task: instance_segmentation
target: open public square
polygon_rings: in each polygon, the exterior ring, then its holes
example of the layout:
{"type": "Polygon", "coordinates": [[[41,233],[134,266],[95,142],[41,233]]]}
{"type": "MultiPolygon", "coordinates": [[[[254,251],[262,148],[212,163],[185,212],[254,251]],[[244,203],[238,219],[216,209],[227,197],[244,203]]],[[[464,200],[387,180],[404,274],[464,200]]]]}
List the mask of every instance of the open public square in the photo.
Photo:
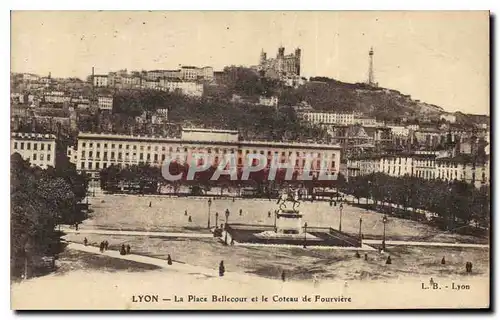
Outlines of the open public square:
{"type": "MultiPolygon", "coordinates": [[[[210,236],[208,228],[208,198],[155,196],[130,196],[101,194],[90,198],[93,211],[76,232],[67,233],[66,240],[81,244],[86,237],[90,244],[96,246],[102,241],[109,241],[110,249],[119,250],[122,244],[129,244],[134,254],[163,259],[170,255],[175,262],[215,269],[219,261],[224,260],[228,270],[271,278],[279,278],[284,270],[289,280],[306,281],[313,279],[332,279],[345,281],[359,279],[386,279],[413,276],[450,276],[465,275],[465,262],[474,260],[474,275],[488,275],[488,248],[446,247],[431,245],[438,242],[443,243],[472,242],[468,237],[444,233],[428,225],[413,221],[389,217],[386,227],[387,240],[427,241],[430,246],[416,246],[408,245],[388,246],[386,252],[380,253],[376,250],[359,250],[360,258],[356,257],[357,249],[345,250],[338,248],[303,248],[299,246],[224,246],[222,242],[210,236]],[[386,257],[390,255],[393,263],[386,266],[386,257]],[[146,232],[135,235],[136,230],[146,232]],[[444,256],[447,263],[440,264],[444,256]]],[[[277,209],[275,200],[222,198],[212,200],[210,208],[211,226],[215,226],[215,214],[218,213],[218,225],[225,222],[224,211],[229,210],[229,223],[238,223],[272,225],[274,217],[268,217],[268,212],[277,209]]],[[[342,230],[354,235],[359,232],[359,218],[362,217],[362,232],[365,238],[382,239],[383,227],[382,214],[343,204],[342,230]]],[[[304,219],[310,226],[338,228],[340,216],[338,204],[330,206],[329,201],[301,202],[300,209],[304,214],[304,219]]]]}

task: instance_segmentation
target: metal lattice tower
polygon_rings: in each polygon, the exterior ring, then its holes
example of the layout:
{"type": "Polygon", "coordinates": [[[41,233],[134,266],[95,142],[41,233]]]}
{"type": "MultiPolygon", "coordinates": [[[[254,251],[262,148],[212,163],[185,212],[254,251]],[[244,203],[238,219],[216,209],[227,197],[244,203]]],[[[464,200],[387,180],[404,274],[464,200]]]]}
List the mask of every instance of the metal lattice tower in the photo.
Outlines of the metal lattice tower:
{"type": "Polygon", "coordinates": [[[368,79],[367,83],[371,86],[378,86],[378,84],[375,80],[373,64],[373,56],[374,54],[373,47],[371,47],[369,53],[369,64],[368,79]]]}

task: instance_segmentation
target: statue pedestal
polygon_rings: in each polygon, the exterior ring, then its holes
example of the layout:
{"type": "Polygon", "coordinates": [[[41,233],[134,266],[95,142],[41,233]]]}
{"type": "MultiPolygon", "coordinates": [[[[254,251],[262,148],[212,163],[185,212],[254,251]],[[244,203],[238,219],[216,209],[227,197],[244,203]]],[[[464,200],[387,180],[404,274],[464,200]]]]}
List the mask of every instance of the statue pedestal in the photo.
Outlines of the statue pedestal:
{"type": "Polygon", "coordinates": [[[279,210],[276,214],[276,233],[281,234],[304,234],[302,219],[303,215],[299,211],[290,209],[285,209],[283,210],[279,210]]]}

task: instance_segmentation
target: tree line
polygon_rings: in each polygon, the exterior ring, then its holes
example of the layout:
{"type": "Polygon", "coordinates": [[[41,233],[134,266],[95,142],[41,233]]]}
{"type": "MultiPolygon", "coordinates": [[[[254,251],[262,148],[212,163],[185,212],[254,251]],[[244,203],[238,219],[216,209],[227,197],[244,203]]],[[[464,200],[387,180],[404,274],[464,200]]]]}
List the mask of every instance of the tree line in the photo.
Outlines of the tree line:
{"type": "Polygon", "coordinates": [[[477,225],[488,229],[490,222],[490,190],[488,186],[483,186],[479,189],[467,182],[455,180],[451,181],[435,180],[427,180],[411,176],[393,177],[380,173],[375,173],[368,175],[349,178],[349,182],[343,188],[346,193],[351,194],[358,199],[362,198],[373,199],[376,204],[392,203],[406,212],[410,207],[414,212],[416,208],[435,213],[434,222],[448,229],[455,229],[473,222],[477,225]]]}
{"type": "Polygon", "coordinates": [[[100,171],[100,183],[102,189],[111,192],[133,192],[143,194],[160,194],[163,187],[169,186],[174,193],[178,193],[181,186],[186,186],[191,187],[193,193],[203,194],[205,192],[216,187],[222,190],[230,188],[240,190],[243,188],[251,188],[255,190],[257,196],[267,197],[271,197],[275,196],[277,191],[285,186],[291,186],[309,189],[312,194],[312,188],[319,187],[336,187],[345,184],[345,179],[340,173],[337,179],[329,181],[316,179],[308,180],[299,180],[299,171],[294,171],[290,180],[286,179],[286,169],[276,169],[275,180],[269,180],[269,168],[263,169],[256,172],[251,172],[247,180],[242,180],[243,171],[239,168],[236,172],[237,179],[232,181],[230,175],[226,174],[221,175],[217,179],[211,180],[218,166],[212,166],[201,172],[196,172],[191,181],[187,179],[189,168],[188,164],[172,161],[169,167],[170,174],[174,176],[181,174],[181,179],[174,181],[170,181],[164,178],[161,171],[161,168],[142,163],[125,167],[118,165],[112,165],[100,171]]]}
{"type": "Polygon", "coordinates": [[[11,156],[11,276],[15,278],[23,276],[27,277],[35,273],[40,259],[51,257],[54,262],[59,252],[63,249],[60,238],[61,234],[54,228],[59,224],[73,224],[81,222],[86,217],[79,204],[87,194],[88,180],[86,176],[77,173],[74,166],[43,169],[39,167],[31,167],[29,162],[23,159],[17,152],[11,156]]]}

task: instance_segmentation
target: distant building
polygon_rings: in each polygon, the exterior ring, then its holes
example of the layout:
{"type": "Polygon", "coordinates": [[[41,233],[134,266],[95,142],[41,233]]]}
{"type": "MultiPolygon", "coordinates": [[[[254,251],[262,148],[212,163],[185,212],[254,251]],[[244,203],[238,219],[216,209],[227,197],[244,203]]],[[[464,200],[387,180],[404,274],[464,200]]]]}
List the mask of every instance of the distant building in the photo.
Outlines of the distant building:
{"type": "Polygon", "coordinates": [[[168,120],[168,109],[166,108],[162,108],[164,109],[157,109],[155,114],[151,116],[151,122],[154,124],[162,124],[167,122],[168,120]]]}
{"type": "Polygon", "coordinates": [[[299,113],[305,121],[314,124],[334,124],[351,125],[355,123],[355,118],[353,113],[335,113],[331,112],[309,111],[305,111],[299,113]]]}
{"type": "Polygon", "coordinates": [[[456,116],[452,114],[442,114],[441,116],[440,114],[440,119],[443,120],[444,120],[450,123],[455,123],[456,121],[456,116]]]}
{"type": "Polygon", "coordinates": [[[458,180],[473,184],[477,188],[481,187],[481,186],[490,184],[490,178],[489,157],[483,162],[478,162],[470,155],[463,154],[453,157],[436,159],[436,168],[437,178],[447,181],[458,180]]]}
{"type": "Polygon", "coordinates": [[[196,97],[202,97],[204,90],[203,84],[191,81],[169,81],[166,79],[160,79],[157,85],[158,89],[173,92],[178,92],[184,95],[196,97]]]}
{"type": "Polygon", "coordinates": [[[61,91],[51,91],[53,92],[48,92],[44,94],[44,102],[49,103],[62,103],[69,102],[71,101],[71,97],[63,92],[61,91]]]}
{"type": "Polygon", "coordinates": [[[198,77],[206,81],[213,81],[214,79],[214,72],[212,67],[208,66],[197,69],[199,70],[198,71],[198,77]]]}
{"type": "Polygon", "coordinates": [[[111,96],[99,96],[98,99],[98,108],[101,110],[110,110],[111,112],[113,105],[113,97],[111,96]]]}
{"type": "Polygon", "coordinates": [[[108,76],[106,75],[94,75],[93,78],[93,83],[94,87],[108,87],[108,76]]]}
{"type": "Polygon", "coordinates": [[[27,98],[24,94],[20,93],[11,93],[10,97],[11,99],[11,103],[20,104],[24,104],[26,101],[27,103],[27,98]]]}
{"type": "Polygon", "coordinates": [[[192,161],[194,153],[201,153],[209,155],[213,164],[217,166],[224,156],[231,153],[235,156],[238,168],[242,168],[249,161],[248,154],[261,154],[268,158],[277,157],[284,163],[295,160],[295,170],[300,173],[310,169],[311,176],[318,176],[320,168],[324,168],[330,176],[339,172],[340,158],[340,147],[333,145],[322,145],[310,143],[292,143],[268,141],[241,141],[237,131],[229,130],[187,128],[182,131],[182,138],[164,138],[149,136],[117,135],[111,134],[86,133],[80,132],[78,136],[76,158],[72,157],[78,171],[89,173],[94,180],[98,180],[100,170],[113,164],[122,166],[145,163],[155,166],[161,166],[165,160],[174,158],[181,162],[188,162],[192,161]],[[312,158],[315,162],[309,162],[312,158]]]}
{"type": "Polygon", "coordinates": [[[158,115],[166,119],[168,119],[168,111],[170,111],[166,108],[161,108],[163,109],[157,109],[156,111],[158,115]]]}
{"type": "Polygon", "coordinates": [[[22,80],[28,82],[34,82],[39,81],[40,78],[41,77],[35,74],[29,73],[23,73],[22,76],[22,80]]]}
{"type": "Polygon", "coordinates": [[[140,88],[142,84],[142,78],[138,76],[126,76],[128,77],[123,77],[121,80],[121,84],[122,88],[128,88],[126,89],[135,88],[140,88]]]}
{"type": "Polygon", "coordinates": [[[403,126],[389,125],[388,127],[391,129],[393,136],[402,137],[408,137],[410,129],[407,128],[403,126]]]}
{"type": "Polygon", "coordinates": [[[55,155],[56,139],[55,135],[49,134],[27,133],[14,133],[11,134],[11,154],[18,153],[22,156],[22,158],[29,161],[31,165],[40,167],[45,169],[49,166],[55,167],[55,155]]]}
{"type": "Polygon", "coordinates": [[[142,87],[148,89],[156,90],[160,90],[160,81],[162,80],[146,80],[142,82],[142,87]]]}
{"type": "Polygon", "coordinates": [[[376,122],[378,121],[374,118],[362,117],[355,117],[354,123],[357,124],[359,124],[365,126],[372,126],[383,125],[382,123],[376,122]]]}
{"type": "Polygon", "coordinates": [[[356,177],[378,172],[395,177],[411,176],[429,180],[433,180],[437,179],[445,181],[457,180],[472,184],[477,188],[490,184],[490,178],[489,157],[483,162],[478,162],[470,155],[461,155],[453,157],[438,157],[433,153],[401,153],[390,155],[362,155],[355,157],[350,157],[347,162],[348,177],[356,177]]]}
{"type": "Polygon", "coordinates": [[[297,48],[293,54],[285,55],[285,47],[280,47],[277,54],[276,58],[267,58],[267,53],[262,50],[260,56],[259,64],[256,68],[260,71],[263,72],[266,77],[282,79],[282,80],[287,78],[296,76],[300,76],[301,68],[301,49],[297,48]]]}
{"type": "Polygon", "coordinates": [[[275,96],[269,97],[260,96],[259,100],[259,104],[261,105],[273,107],[277,107],[278,105],[278,97],[275,96]]]}
{"type": "Polygon", "coordinates": [[[167,81],[171,80],[198,81],[196,80],[214,81],[214,72],[212,67],[208,66],[204,67],[188,66],[183,66],[179,69],[175,70],[152,70],[146,72],[146,80],[153,80],[166,79],[167,81]]]}
{"type": "Polygon", "coordinates": [[[305,112],[313,111],[314,110],[310,104],[305,101],[301,101],[301,102],[294,106],[293,107],[296,113],[305,112]]]}
{"type": "Polygon", "coordinates": [[[90,103],[90,99],[86,97],[81,96],[77,96],[75,97],[71,97],[70,103],[78,105],[79,104],[88,104],[90,103]]]}
{"type": "Polygon", "coordinates": [[[182,66],[180,72],[181,79],[191,81],[197,80],[198,76],[198,71],[196,67],[192,66],[182,66]]]}

